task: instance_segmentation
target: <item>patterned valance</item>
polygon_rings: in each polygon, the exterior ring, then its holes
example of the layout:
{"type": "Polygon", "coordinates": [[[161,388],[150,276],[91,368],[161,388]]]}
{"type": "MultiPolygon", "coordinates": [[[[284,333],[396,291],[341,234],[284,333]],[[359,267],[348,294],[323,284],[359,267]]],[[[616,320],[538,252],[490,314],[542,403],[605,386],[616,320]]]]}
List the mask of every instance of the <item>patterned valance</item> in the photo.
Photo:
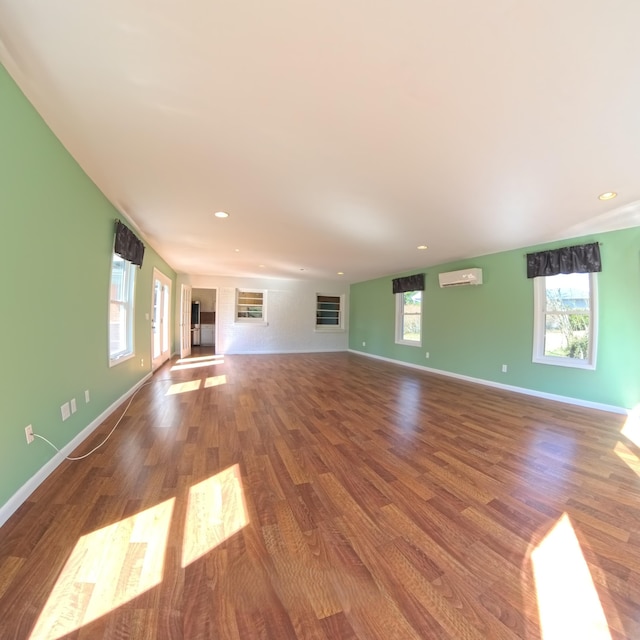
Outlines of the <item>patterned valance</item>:
{"type": "Polygon", "coordinates": [[[398,278],[392,280],[393,294],[406,292],[409,291],[424,291],[425,274],[414,274],[414,275],[398,278]]]}
{"type": "Polygon", "coordinates": [[[114,252],[135,265],[141,267],[144,255],[145,248],[142,242],[131,230],[118,220],[116,222],[114,252]]]}
{"type": "Polygon", "coordinates": [[[598,272],[602,271],[599,242],[583,245],[573,246],[527,254],[527,277],[531,278],[561,274],[598,272]]]}

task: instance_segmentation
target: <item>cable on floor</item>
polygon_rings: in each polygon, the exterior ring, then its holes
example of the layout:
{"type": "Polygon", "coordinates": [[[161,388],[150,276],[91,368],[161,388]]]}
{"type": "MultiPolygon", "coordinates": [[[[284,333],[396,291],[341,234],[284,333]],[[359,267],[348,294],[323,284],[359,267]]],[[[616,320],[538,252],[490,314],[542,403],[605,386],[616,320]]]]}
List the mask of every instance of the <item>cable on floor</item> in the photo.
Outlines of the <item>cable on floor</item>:
{"type": "MultiPolygon", "coordinates": [[[[65,456],[65,459],[71,461],[79,461],[88,457],[104,445],[115,431],[126,414],[134,398],[141,389],[156,382],[167,381],[174,381],[169,378],[164,378],[166,379],[151,380],[139,386],[130,397],[128,402],[124,410],[109,433],[103,441],[86,454],[77,457],[65,456]]],[[[43,436],[34,432],[32,435],[44,441],[59,453],[62,451],[59,448],[43,436]]]]}

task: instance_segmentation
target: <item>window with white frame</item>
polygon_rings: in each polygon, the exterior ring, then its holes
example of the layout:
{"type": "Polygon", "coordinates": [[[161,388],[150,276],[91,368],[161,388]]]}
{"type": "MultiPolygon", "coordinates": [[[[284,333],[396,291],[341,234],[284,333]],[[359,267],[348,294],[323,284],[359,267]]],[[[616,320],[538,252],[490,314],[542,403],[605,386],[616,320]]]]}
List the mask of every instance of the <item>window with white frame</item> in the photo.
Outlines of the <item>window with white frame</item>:
{"type": "Polygon", "coordinates": [[[112,259],[110,290],[109,319],[109,361],[111,365],[121,362],[133,356],[134,352],[133,326],[134,314],[134,291],[136,266],[114,252],[112,259]]]}
{"type": "Polygon", "coordinates": [[[421,346],[422,291],[405,291],[407,292],[396,293],[396,343],[417,346],[421,346]]]}
{"type": "Polygon", "coordinates": [[[344,329],[343,321],[344,295],[336,295],[316,294],[316,322],[315,326],[317,331],[335,331],[344,329]]]}
{"type": "Polygon", "coordinates": [[[256,291],[242,290],[238,289],[236,300],[236,321],[241,322],[255,322],[262,323],[266,322],[266,296],[264,291],[256,291]]]}
{"type": "Polygon", "coordinates": [[[534,321],[533,362],[589,369],[595,369],[597,338],[597,281],[595,273],[574,273],[534,278],[534,321]]]}

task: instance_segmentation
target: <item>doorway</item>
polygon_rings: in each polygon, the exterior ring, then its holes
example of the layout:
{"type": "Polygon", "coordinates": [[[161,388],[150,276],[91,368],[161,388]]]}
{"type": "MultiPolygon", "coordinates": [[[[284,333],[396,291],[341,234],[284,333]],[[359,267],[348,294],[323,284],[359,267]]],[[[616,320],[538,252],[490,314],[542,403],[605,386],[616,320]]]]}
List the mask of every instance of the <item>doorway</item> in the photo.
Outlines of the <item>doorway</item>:
{"type": "Polygon", "coordinates": [[[193,341],[193,346],[199,346],[198,355],[211,354],[216,352],[215,348],[217,335],[216,319],[217,305],[217,289],[211,288],[194,288],[192,290],[192,307],[197,303],[198,313],[198,341],[193,341]]]}
{"type": "Polygon", "coordinates": [[[152,370],[156,370],[161,365],[170,358],[170,311],[171,289],[171,279],[154,267],[153,274],[152,315],[151,329],[152,327],[152,370]]]}

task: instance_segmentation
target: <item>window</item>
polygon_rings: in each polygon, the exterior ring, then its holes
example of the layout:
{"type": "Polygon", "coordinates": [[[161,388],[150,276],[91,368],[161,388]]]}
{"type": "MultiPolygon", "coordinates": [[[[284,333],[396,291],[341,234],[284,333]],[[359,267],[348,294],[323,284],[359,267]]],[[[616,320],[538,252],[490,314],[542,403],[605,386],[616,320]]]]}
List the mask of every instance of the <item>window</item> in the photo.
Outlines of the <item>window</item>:
{"type": "Polygon", "coordinates": [[[266,322],[265,309],[265,294],[261,291],[251,291],[237,290],[236,313],[236,320],[239,322],[257,322],[262,323],[266,322]]]}
{"type": "Polygon", "coordinates": [[[109,314],[109,360],[112,365],[132,357],[134,352],[133,345],[134,290],[135,274],[135,266],[114,252],[112,260],[109,314]]]}
{"type": "Polygon", "coordinates": [[[316,299],[316,330],[321,331],[328,331],[343,330],[343,305],[344,296],[317,294],[316,299]]]}
{"type": "Polygon", "coordinates": [[[534,325],[533,362],[580,368],[595,369],[597,328],[596,281],[596,273],[574,273],[534,278],[534,325]]]}
{"type": "Polygon", "coordinates": [[[422,300],[422,291],[408,291],[396,294],[396,343],[417,346],[421,346],[421,322],[422,300]]]}

